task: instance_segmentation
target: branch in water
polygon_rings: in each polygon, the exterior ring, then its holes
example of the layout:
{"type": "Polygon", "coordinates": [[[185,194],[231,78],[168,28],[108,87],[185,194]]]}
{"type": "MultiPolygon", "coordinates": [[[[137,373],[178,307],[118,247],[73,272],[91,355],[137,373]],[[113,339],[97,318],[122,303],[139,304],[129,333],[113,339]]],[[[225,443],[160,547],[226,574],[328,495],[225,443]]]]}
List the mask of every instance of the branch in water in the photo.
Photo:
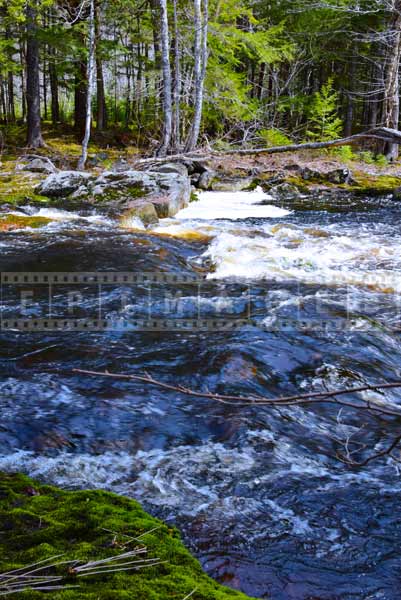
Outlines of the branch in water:
{"type": "MultiPolygon", "coordinates": [[[[135,381],[151,385],[190,396],[213,400],[230,406],[270,406],[275,407],[309,405],[311,404],[328,403],[357,410],[364,410],[374,414],[401,417],[401,408],[385,407],[379,404],[373,403],[369,400],[360,399],[359,403],[348,401],[341,398],[343,396],[366,391],[376,391],[390,389],[401,388],[401,381],[374,385],[369,385],[322,392],[312,392],[304,394],[271,398],[260,396],[240,396],[216,394],[194,390],[181,386],[174,385],[155,379],[150,374],[136,375],[94,371],[74,368],[73,372],[83,375],[104,377],[135,381]]],[[[359,462],[354,460],[348,451],[345,455],[339,454],[335,455],[338,459],[350,466],[364,466],[373,460],[389,455],[393,460],[398,461],[393,452],[401,442],[401,435],[399,435],[384,449],[370,455],[363,461],[359,462]]]]}

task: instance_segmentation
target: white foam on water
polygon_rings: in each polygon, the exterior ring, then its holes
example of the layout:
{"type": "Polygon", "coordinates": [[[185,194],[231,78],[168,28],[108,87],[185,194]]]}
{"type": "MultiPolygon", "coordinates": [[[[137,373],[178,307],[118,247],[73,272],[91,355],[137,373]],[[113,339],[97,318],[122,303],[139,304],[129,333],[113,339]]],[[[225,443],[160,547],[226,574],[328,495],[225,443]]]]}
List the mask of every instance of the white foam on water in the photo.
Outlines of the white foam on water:
{"type": "Polygon", "coordinates": [[[329,228],[314,229],[303,226],[296,227],[290,224],[282,223],[278,225],[265,225],[259,235],[235,235],[231,232],[225,231],[215,237],[203,256],[212,262],[214,269],[208,276],[212,279],[223,279],[233,277],[282,281],[296,280],[306,283],[322,283],[330,286],[353,285],[359,287],[366,287],[389,293],[401,293],[401,257],[398,250],[398,240],[391,240],[386,243],[372,235],[362,238],[352,231],[349,235],[340,235],[329,228]]]}
{"type": "Polygon", "coordinates": [[[252,191],[226,192],[202,192],[198,194],[199,200],[191,203],[177,214],[175,218],[181,221],[191,219],[209,220],[222,219],[235,220],[251,218],[277,218],[290,214],[290,211],[271,205],[265,204],[267,200],[273,199],[259,187],[252,191]]]}
{"type": "Polygon", "coordinates": [[[14,215],[20,217],[31,218],[40,217],[48,219],[55,222],[82,221],[92,224],[111,225],[112,221],[106,217],[101,215],[92,215],[84,216],[77,213],[61,209],[53,208],[41,208],[38,210],[32,210],[29,214],[19,211],[11,211],[5,214],[14,215]]]}

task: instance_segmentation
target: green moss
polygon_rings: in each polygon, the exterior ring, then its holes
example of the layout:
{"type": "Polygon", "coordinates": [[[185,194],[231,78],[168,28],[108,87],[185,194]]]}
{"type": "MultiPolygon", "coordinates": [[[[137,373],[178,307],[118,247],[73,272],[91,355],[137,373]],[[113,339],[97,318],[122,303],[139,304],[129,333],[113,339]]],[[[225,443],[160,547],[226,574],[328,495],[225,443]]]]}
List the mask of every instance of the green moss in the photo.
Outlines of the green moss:
{"type": "MultiPolygon", "coordinates": [[[[135,501],[102,491],[84,491],[70,492],[39,484],[22,475],[12,475],[0,473],[0,540],[1,572],[22,567],[63,553],[61,560],[79,560],[84,562],[103,559],[130,550],[142,543],[146,545],[148,558],[159,558],[164,564],[136,571],[126,571],[104,574],[76,579],[67,576],[67,566],[60,566],[55,569],[66,584],[79,584],[79,588],[51,592],[51,600],[182,600],[196,588],[196,592],[191,596],[194,600],[247,600],[245,595],[219,585],[203,572],[200,565],[183,546],[177,531],[148,515],[135,501]],[[141,539],[126,547],[126,536],[136,537],[144,535],[141,539]]],[[[45,593],[30,590],[13,596],[31,600],[50,598],[45,593]]]]}
{"type": "Polygon", "coordinates": [[[349,189],[363,193],[380,194],[390,193],[401,186],[401,178],[390,175],[372,175],[359,171],[353,171],[353,177],[355,181],[355,185],[349,186],[349,189]]]}
{"type": "Polygon", "coordinates": [[[34,229],[46,226],[51,222],[51,219],[44,217],[21,216],[17,215],[7,214],[0,217],[0,231],[10,231],[18,229],[27,228],[34,228],[34,229]]]}
{"type": "Polygon", "coordinates": [[[48,202],[48,199],[35,193],[34,189],[41,179],[40,177],[30,174],[29,175],[22,173],[0,173],[0,204],[11,204],[17,206],[27,201],[36,202],[48,202]]]}

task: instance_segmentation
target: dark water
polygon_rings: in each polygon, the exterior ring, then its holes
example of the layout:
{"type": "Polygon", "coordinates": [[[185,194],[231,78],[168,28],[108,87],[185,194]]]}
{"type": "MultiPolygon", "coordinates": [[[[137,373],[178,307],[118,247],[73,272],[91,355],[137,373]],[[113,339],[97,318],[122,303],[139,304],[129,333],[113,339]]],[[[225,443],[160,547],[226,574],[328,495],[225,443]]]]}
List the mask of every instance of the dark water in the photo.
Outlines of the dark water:
{"type": "MultiPolygon", "coordinates": [[[[164,381],[221,393],[276,395],[397,380],[401,366],[399,323],[401,207],[387,199],[359,199],[335,204],[300,203],[294,212],[281,218],[187,225],[200,236],[173,237],[146,232],[122,231],[111,225],[65,224],[37,232],[0,233],[1,271],[29,272],[132,271],[204,276],[210,269],[216,277],[201,285],[201,301],[197,284],[147,283],[109,285],[100,290],[103,319],[122,314],[131,318],[177,316],[184,319],[207,318],[247,319],[247,323],[229,330],[147,332],[119,330],[46,332],[2,331],[0,351],[0,468],[19,470],[68,487],[104,487],[139,499],[150,512],[176,524],[207,571],[220,581],[255,596],[278,600],[391,599],[400,598],[401,556],[401,482],[398,463],[385,458],[353,470],[334,458],[348,437],[359,460],[399,433],[401,420],[327,406],[277,408],[228,406],[138,383],[74,374],[74,368],[140,373],[146,371],[164,381]]],[[[20,287],[3,285],[2,318],[13,318],[19,313],[20,287]]],[[[82,298],[75,317],[96,313],[99,297],[97,286],[82,285],[82,298]]],[[[36,289],[26,313],[33,319],[47,314],[47,287],[36,289]]],[[[59,284],[53,292],[53,314],[64,315],[70,286],[59,284]]],[[[394,405],[401,402],[401,390],[372,395],[372,400],[394,405]]]]}

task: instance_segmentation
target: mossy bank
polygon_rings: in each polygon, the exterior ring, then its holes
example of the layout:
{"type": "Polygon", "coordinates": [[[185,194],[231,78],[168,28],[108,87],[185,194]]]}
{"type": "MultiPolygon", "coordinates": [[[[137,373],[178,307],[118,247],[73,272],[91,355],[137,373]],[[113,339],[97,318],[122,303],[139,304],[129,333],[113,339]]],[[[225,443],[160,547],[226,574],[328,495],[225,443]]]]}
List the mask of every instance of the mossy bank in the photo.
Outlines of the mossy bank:
{"type": "Polygon", "coordinates": [[[48,571],[50,575],[63,575],[62,583],[67,588],[49,592],[29,590],[6,596],[33,600],[50,597],[54,600],[183,600],[190,593],[193,600],[246,600],[246,595],[219,585],[205,574],[197,560],[193,558],[183,545],[177,531],[147,514],[135,501],[111,493],[100,491],[64,491],[50,486],[42,485],[21,474],[6,474],[0,472],[0,533],[1,573],[16,569],[59,555],[59,561],[79,560],[84,563],[111,557],[143,544],[147,549],[146,558],[160,558],[160,564],[139,570],[121,571],[76,578],[68,572],[68,565],[64,564],[48,571]],[[80,586],[67,589],[72,585],[80,586]],[[140,536],[140,540],[131,540],[140,536]]]}

